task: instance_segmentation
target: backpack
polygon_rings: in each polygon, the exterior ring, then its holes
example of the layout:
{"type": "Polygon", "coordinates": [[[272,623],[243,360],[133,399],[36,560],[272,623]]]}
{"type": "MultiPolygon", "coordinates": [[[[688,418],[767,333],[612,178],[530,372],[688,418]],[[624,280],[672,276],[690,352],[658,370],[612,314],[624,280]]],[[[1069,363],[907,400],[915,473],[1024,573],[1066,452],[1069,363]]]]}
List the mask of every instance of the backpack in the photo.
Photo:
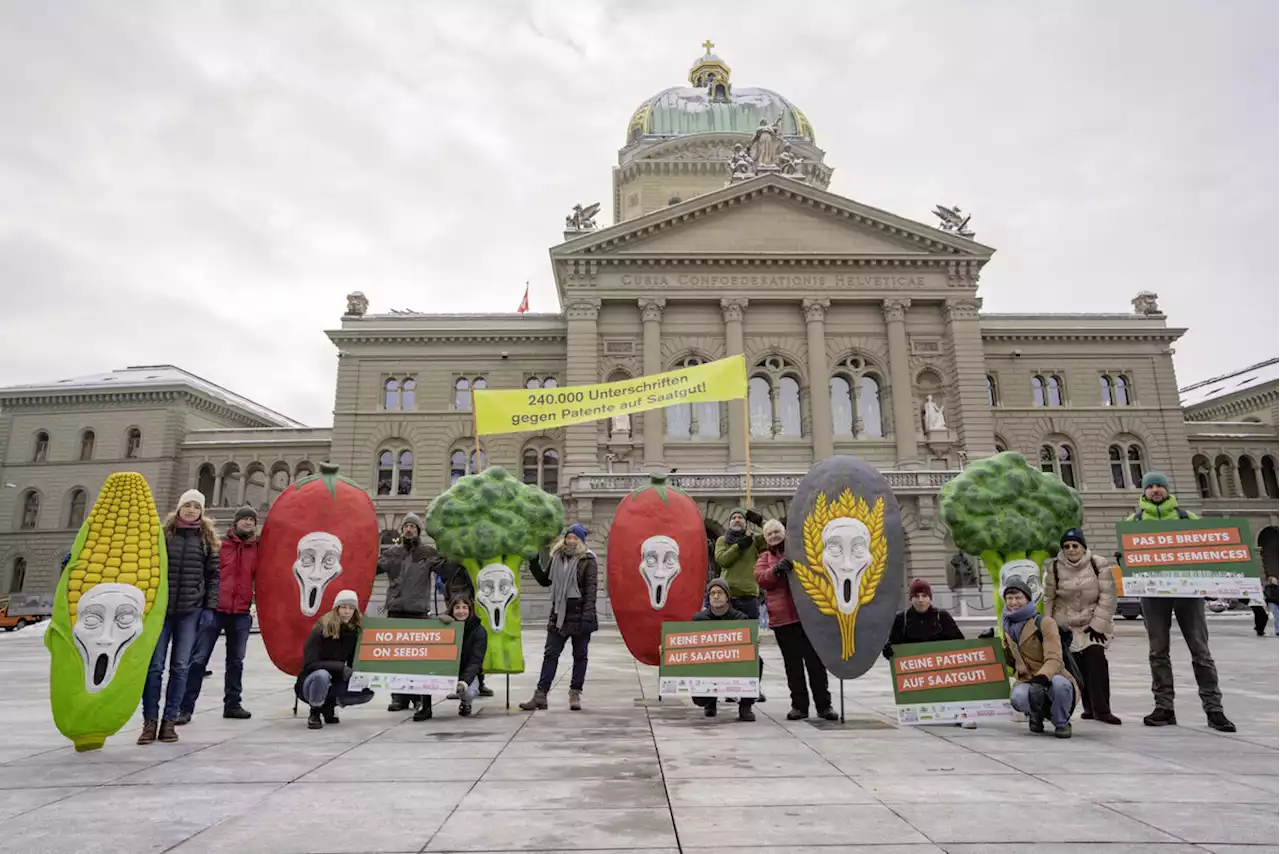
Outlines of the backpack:
{"type": "MultiPolygon", "coordinates": [[[[1075,657],[1070,648],[1072,640],[1072,634],[1070,629],[1058,624],[1058,631],[1064,668],[1075,681],[1076,685],[1082,690],[1083,683],[1083,676],[1075,657]]],[[[1037,614],[1035,618],[1035,624],[1037,637],[1043,645],[1044,639],[1042,628],[1043,615],[1037,614]]]]}

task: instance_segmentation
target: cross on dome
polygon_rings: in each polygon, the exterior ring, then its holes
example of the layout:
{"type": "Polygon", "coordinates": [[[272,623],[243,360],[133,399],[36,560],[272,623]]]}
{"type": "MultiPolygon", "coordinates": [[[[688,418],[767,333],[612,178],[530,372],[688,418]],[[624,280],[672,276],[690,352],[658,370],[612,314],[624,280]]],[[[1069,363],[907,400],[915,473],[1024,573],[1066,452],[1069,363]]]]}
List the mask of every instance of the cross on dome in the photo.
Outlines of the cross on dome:
{"type": "Polygon", "coordinates": [[[715,44],[708,39],[701,44],[706,49],[706,55],[710,56],[713,48],[715,47],[715,44]]]}

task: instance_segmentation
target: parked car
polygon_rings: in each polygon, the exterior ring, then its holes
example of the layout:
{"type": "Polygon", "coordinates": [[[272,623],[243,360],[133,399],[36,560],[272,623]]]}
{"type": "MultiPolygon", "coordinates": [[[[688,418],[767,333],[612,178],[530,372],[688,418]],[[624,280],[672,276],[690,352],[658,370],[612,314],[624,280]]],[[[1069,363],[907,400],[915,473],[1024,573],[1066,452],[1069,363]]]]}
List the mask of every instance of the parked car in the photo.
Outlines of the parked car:
{"type": "Polygon", "coordinates": [[[1119,597],[1117,600],[1116,614],[1127,620],[1137,620],[1141,615],[1141,599],[1136,597],[1119,597]]]}
{"type": "Polygon", "coordinates": [[[41,622],[43,618],[39,616],[12,616],[8,615],[9,600],[7,599],[0,599],[0,628],[7,632],[12,632],[26,625],[35,624],[41,622]]]}

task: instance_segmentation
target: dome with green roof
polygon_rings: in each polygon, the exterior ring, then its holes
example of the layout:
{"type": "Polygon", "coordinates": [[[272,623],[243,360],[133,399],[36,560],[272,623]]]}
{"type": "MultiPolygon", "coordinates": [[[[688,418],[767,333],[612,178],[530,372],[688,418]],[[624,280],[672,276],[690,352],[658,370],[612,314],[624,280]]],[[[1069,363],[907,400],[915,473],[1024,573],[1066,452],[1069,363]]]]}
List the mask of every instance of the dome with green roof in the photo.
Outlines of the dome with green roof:
{"type": "Polygon", "coordinates": [[[765,88],[732,87],[729,66],[710,50],[715,46],[708,40],[703,45],[707,53],[694,62],[689,73],[689,86],[666,89],[647,99],[633,114],[627,129],[628,144],[650,137],[670,137],[704,133],[754,133],[762,121],[772,126],[781,115],[781,133],[783,137],[801,138],[816,143],[814,131],[801,110],[778,93],[765,88]]]}

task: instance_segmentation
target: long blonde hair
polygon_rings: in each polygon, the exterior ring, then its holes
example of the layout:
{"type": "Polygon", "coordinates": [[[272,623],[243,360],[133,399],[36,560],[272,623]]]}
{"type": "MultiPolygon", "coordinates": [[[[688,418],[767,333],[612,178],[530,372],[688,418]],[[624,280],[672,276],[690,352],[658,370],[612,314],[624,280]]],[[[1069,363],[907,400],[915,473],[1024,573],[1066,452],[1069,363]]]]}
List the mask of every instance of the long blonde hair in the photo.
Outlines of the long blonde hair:
{"type": "MultiPolygon", "coordinates": [[[[339,638],[344,624],[335,607],[321,617],[318,624],[321,628],[324,637],[335,639],[339,638]]],[[[362,615],[358,606],[353,606],[353,614],[348,624],[359,633],[362,627],[362,615]]]]}
{"type": "MultiPolygon", "coordinates": [[[[200,528],[201,538],[207,550],[211,553],[217,553],[219,549],[219,540],[213,523],[202,510],[200,522],[200,528]]],[[[178,529],[178,511],[173,511],[166,518],[164,525],[166,541],[172,538],[178,529]]]]}

